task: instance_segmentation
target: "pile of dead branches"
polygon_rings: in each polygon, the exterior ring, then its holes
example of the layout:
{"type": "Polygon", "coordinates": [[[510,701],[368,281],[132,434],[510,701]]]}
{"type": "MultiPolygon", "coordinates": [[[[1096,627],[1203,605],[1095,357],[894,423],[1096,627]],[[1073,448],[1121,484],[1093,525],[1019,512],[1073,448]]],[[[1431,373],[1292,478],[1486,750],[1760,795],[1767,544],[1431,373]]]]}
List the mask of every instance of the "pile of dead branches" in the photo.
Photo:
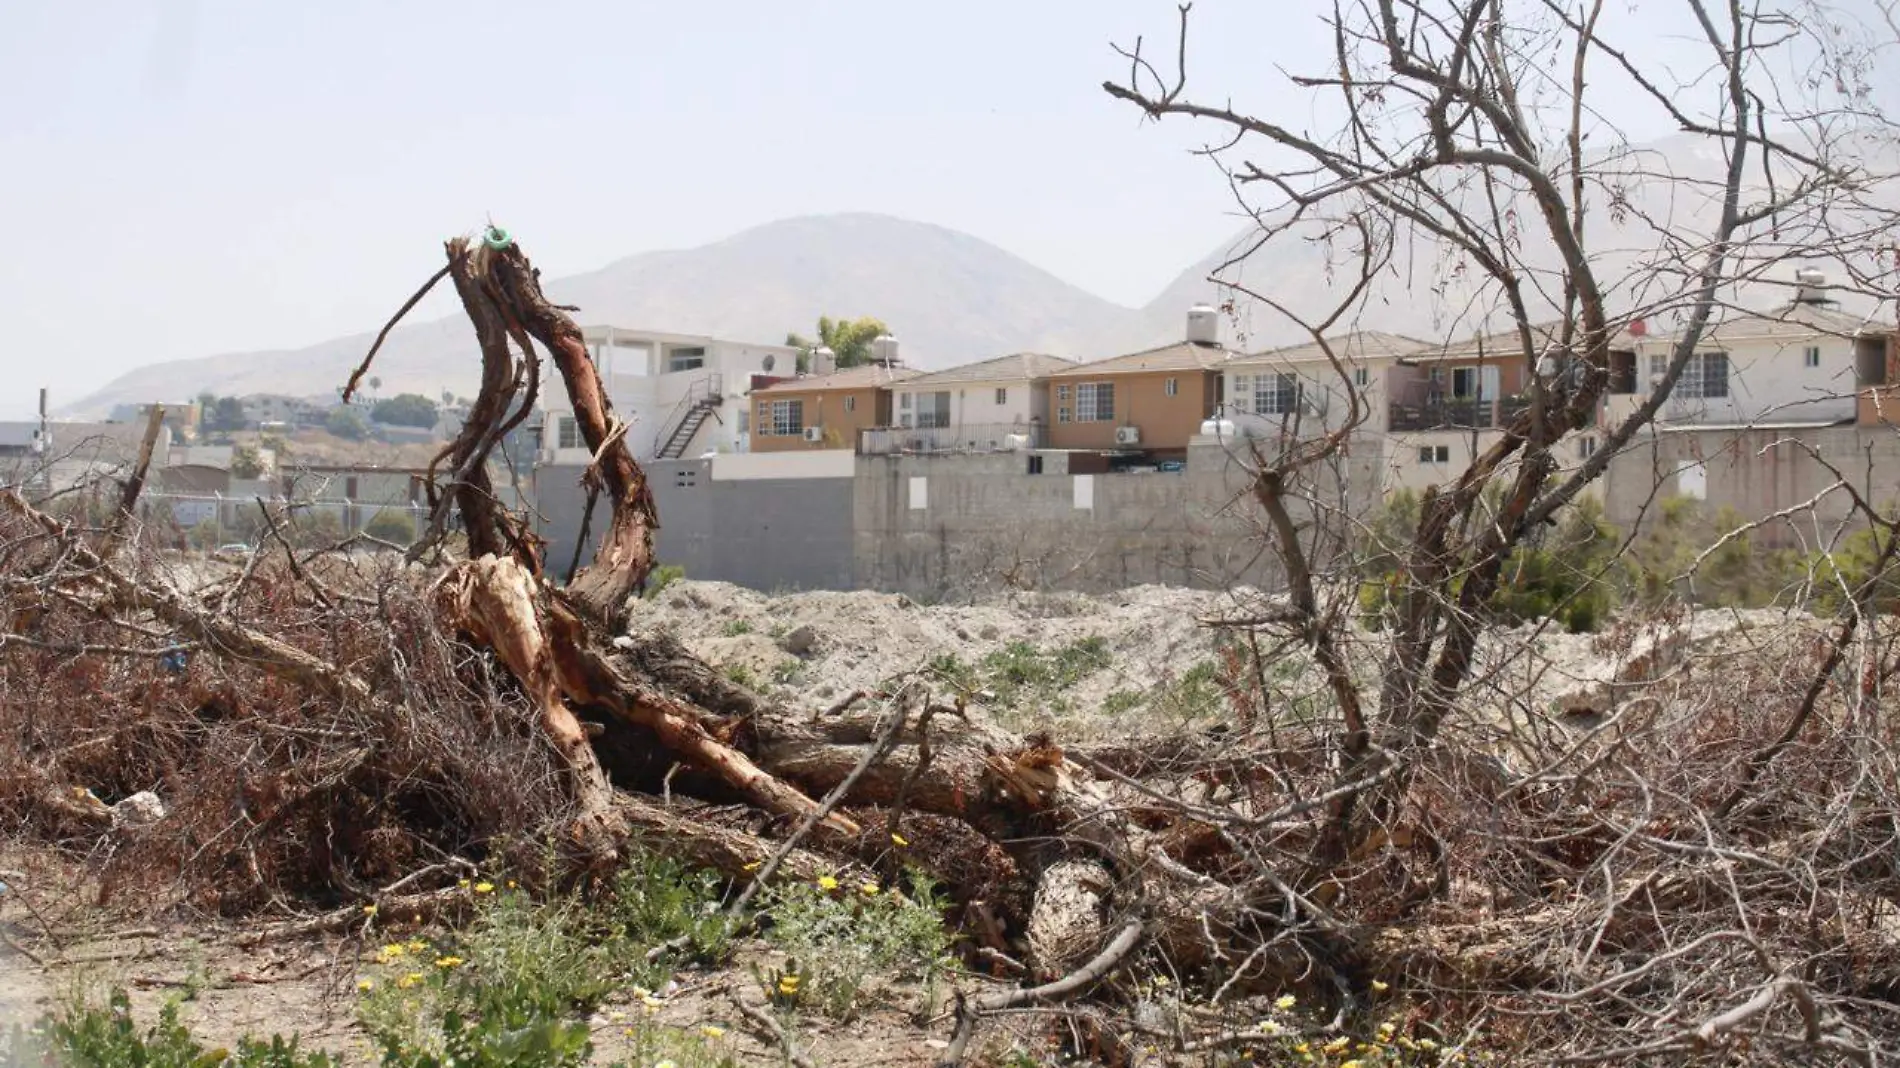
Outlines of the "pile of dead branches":
{"type": "Polygon", "coordinates": [[[1446,1050],[1570,1049],[1578,1058],[1642,1062],[1670,1054],[1864,1057],[1900,1041],[1900,807],[1895,724],[1857,689],[1855,636],[1670,684],[1586,732],[1545,722],[1528,743],[1508,724],[1453,714],[1431,744],[1391,750],[1361,733],[1331,669],[1366,653],[1347,642],[1269,654],[1316,658],[1329,685],[1299,702],[1267,701],[1267,661],[1233,672],[1235,706],[1261,710],[1223,729],[1078,749],[997,729],[970,695],[920,671],[804,718],[737,686],[664,635],[628,636],[652,555],[653,501],[571,319],[545,299],[521,250],[495,233],[449,243],[447,266],[483,344],[484,386],[468,425],[438,460],[433,525],[406,556],[351,542],[314,550],[271,536],[252,557],[226,565],[142,545],[130,516],[139,476],[104,523],[57,517],[13,489],[0,490],[0,586],[8,619],[0,650],[0,819],[98,860],[115,892],[240,915],[337,909],[450,886],[468,862],[496,863],[581,885],[612,869],[635,837],[727,874],[737,889],[782,873],[920,867],[948,890],[970,967],[1000,983],[960,1000],[946,1060],[963,1058],[985,1020],[1052,1003],[1072,1004],[1070,1049],[1112,1058],[1138,1045],[1179,1050],[1277,1048],[1285,1033],[1254,1026],[1274,998],[1295,991],[1300,1025],[1321,1041],[1390,1024],[1446,1050]],[[556,368],[595,461],[587,483],[608,508],[602,547],[565,587],[550,580],[525,521],[495,504],[488,454],[540,388],[543,353],[556,368]],[[1185,992],[1157,1017],[1152,975],[1185,992]],[[448,553],[444,535],[459,527],[469,555],[448,553]],[[148,791],[163,811],[127,803],[148,791]]]}

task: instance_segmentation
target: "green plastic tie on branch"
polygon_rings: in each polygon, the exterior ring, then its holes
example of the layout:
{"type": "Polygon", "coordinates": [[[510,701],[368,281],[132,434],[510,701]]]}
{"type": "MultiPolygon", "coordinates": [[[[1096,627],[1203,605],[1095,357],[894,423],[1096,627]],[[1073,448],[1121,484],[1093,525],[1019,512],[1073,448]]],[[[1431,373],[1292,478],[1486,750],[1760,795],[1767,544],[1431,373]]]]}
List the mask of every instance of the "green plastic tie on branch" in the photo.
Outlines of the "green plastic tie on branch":
{"type": "Polygon", "coordinates": [[[489,249],[497,251],[505,250],[515,242],[508,230],[499,227],[491,226],[484,232],[483,241],[489,249]]]}

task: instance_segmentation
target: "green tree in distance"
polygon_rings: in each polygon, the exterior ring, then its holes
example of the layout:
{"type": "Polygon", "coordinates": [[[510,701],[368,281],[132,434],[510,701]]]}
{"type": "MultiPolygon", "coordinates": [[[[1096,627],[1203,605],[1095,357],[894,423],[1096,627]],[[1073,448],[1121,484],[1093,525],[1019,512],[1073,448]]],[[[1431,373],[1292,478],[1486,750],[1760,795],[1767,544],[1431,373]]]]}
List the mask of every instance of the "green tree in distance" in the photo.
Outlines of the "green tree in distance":
{"type": "Polygon", "coordinates": [[[438,410],[435,402],[425,396],[414,393],[402,393],[375,403],[371,410],[371,419],[375,422],[388,425],[428,428],[434,426],[438,417],[438,410]]]}
{"type": "Polygon", "coordinates": [[[850,320],[820,316],[817,325],[816,340],[794,333],[787,334],[786,345],[799,349],[797,370],[802,373],[810,370],[812,353],[821,347],[830,348],[835,355],[837,368],[842,369],[869,363],[872,358],[872,342],[879,336],[890,332],[886,324],[876,317],[864,316],[850,320]]]}
{"type": "Polygon", "coordinates": [[[325,426],[328,432],[340,438],[351,440],[360,440],[366,436],[368,431],[367,423],[359,410],[349,405],[339,405],[330,411],[325,421],[325,426]]]}

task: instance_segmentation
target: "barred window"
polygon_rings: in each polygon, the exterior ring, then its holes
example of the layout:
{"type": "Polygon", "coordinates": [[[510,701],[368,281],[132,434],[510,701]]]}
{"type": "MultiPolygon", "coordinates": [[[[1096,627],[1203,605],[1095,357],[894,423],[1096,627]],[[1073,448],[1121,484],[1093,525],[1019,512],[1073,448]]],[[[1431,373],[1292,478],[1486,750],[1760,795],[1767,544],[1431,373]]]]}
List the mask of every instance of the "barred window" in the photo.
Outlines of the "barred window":
{"type": "Polygon", "coordinates": [[[772,403],[771,414],[772,435],[777,436],[796,436],[803,432],[802,400],[781,400],[772,403]]]}
{"type": "Polygon", "coordinates": [[[1112,383],[1086,383],[1076,386],[1076,422],[1111,422],[1115,420],[1114,397],[1114,387],[1112,383]]]}

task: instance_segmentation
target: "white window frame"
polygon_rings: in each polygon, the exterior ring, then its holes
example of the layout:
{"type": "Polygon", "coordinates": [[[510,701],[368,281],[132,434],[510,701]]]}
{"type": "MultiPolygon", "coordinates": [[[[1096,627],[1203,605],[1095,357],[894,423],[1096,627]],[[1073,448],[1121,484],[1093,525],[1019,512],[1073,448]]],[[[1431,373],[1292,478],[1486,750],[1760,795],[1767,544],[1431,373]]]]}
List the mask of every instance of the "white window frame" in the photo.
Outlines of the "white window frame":
{"type": "Polygon", "coordinates": [[[1005,406],[1008,402],[1008,387],[995,387],[994,402],[997,406],[1005,406]]]}
{"type": "Polygon", "coordinates": [[[1061,424],[1066,424],[1071,422],[1071,412],[1070,407],[1066,406],[1059,406],[1057,410],[1057,422],[1061,424]]]}
{"type": "Polygon", "coordinates": [[[1169,397],[1174,397],[1178,395],[1178,379],[1175,377],[1170,377],[1165,380],[1164,387],[1164,394],[1169,397]]]}
{"type": "Polygon", "coordinates": [[[907,411],[911,411],[913,406],[911,393],[906,392],[899,395],[899,404],[900,410],[907,411]]]}
{"type": "Polygon", "coordinates": [[[571,415],[560,415],[555,417],[557,422],[556,431],[556,444],[558,449],[576,449],[585,447],[585,441],[575,417],[571,415]]]}
{"type": "Polygon", "coordinates": [[[946,428],[951,425],[951,392],[946,390],[919,394],[915,408],[916,416],[915,426],[919,429],[946,428]]]}
{"type": "Polygon", "coordinates": [[[1809,368],[1819,368],[1821,361],[1821,351],[1819,346],[1806,346],[1803,353],[1804,367],[1809,368]]]}
{"type": "Polygon", "coordinates": [[[1369,368],[1363,367],[1357,367],[1353,369],[1353,382],[1356,387],[1363,388],[1369,386],[1370,377],[1369,368]]]}
{"type": "Polygon", "coordinates": [[[802,414],[802,398],[771,401],[771,436],[801,436],[804,429],[802,414]]]}
{"type": "Polygon", "coordinates": [[[1077,422],[1115,422],[1115,387],[1113,382],[1093,382],[1076,385],[1075,418],[1077,422]]]}
{"type": "Polygon", "coordinates": [[[1071,393],[1070,386],[1066,384],[1059,384],[1056,391],[1058,401],[1069,401],[1071,393]]]}
{"type": "Polygon", "coordinates": [[[855,411],[857,397],[854,395],[847,395],[843,401],[843,410],[848,413],[855,411]]]}
{"type": "Polygon", "coordinates": [[[1730,395],[1731,365],[1726,351],[1708,351],[1693,354],[1683,368],[1683,373],[1676,383],[1673,395],[1683,399],[1727,399],[1730,395]]]}
{"type": "Polygon", "coordinates": [[[1584,436],[1579,439],[1578,446],[1580,457],[1588,460],[1597,450],[1599,441],[1593,436],[1584,436]]]}
{"type": "Polygon", "coordinates": [[[1419,445],[1418,450],[1418,461],[1422,464],[1444,464],[1449,462],[1449,447],[1445,445],[1419,445]]]}
{"type": "Polygon", "coordinates": [[[1298,376],[1286,373],[1267,373],[1253,376],[1252,391],[1248,399],[1250,410],[1256,414],[1265,416],[1294,414],[1298,409],[1300,392],[1298,376]]]}

